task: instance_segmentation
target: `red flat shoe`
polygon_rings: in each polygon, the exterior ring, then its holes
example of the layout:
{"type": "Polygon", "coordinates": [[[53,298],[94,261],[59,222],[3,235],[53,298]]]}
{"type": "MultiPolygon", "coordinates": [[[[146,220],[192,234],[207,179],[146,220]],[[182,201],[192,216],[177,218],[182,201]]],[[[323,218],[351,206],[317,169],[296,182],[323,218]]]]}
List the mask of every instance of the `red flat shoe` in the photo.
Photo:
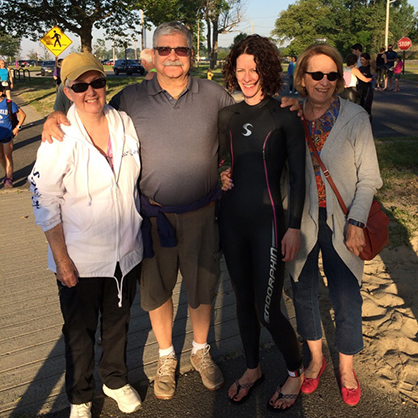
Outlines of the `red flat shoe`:
{"type": "Polygon", "coordinates": [[[361,390],[359,382],[355,373],[353,369],[353,372],[355,379],[357,383],[357,388],[353,389],[347,388],[343,386],[341,380],[341,376],[340,378],[341,392],[343,400],[346,404],[350,406],[354,406],[358,404],[360,400],[361,396],[361,390]]]}
{"type": "Polygon", "coordinates": [[[322,366],[316,378],[309,378],[305,376],[304,379],[303,383],[301,387],[301,392],[305,394],[310,394],[314,392],[317,388],[319,384],[320,378],[324,371],[326,367],[326,362],[325,357],[323,357],[322,366]]]}

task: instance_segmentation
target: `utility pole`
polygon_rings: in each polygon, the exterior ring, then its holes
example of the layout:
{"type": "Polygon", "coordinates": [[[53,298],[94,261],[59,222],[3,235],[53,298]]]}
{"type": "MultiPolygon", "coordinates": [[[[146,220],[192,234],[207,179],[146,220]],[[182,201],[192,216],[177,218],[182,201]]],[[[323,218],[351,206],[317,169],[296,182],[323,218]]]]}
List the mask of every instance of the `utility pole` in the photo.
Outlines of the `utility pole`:
{"type": "Polygon", "coordinates": [[[146,30],[144,26],[144,16],[142,8],[140,13],[141,17],[141,50],[143,50],[146,48],[145,39],[145,30],[146,30]]]}
{"type": "Polygon", "coordinates": [[[387,0],[386,11],[386,17],[385,36],[385,50],[389,49],[388,48],[388,41],[389,23],[389,8],[390,4],[395,2],[395,0],[387,0]]]}

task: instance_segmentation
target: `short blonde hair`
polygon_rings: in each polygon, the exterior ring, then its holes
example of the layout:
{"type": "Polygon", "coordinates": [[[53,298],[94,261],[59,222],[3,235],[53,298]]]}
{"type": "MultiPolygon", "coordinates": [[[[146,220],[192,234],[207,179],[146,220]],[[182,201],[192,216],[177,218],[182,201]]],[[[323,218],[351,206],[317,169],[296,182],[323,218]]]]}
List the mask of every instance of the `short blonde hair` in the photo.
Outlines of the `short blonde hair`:
{"type": "Polygon", "coordinates": [[[308,67],[309,60],[316,55],[326,55],[334,61],[337,67],[338,76],[335,94],[341,92],[344,88],[343,65],[343,60],[341,55],[338,50],[327,44],[312,44],[302,53],[298,60],[294,76],[294,84],[301,97],[306,97],[307,95],[306,89],[302,85],[302,81],[308,67]]]}

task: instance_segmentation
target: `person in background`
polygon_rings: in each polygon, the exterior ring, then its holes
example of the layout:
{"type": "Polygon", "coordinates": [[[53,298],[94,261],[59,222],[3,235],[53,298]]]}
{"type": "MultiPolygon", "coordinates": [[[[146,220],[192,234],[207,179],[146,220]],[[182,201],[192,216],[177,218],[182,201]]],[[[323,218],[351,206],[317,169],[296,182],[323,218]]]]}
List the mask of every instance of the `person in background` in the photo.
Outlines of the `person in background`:
{"type": "Polygon", "coordinates": [[[390,90],[388,91],[392,90],[393,84],[394,67],[397,56],[397,52],[393,51],[393,46],[394,45],[390,44],[388,46],[388,50],[385,52],[386,60],[387,76],[385,82],[385,89],[390,90]]]}
{"type": "Polygon", "coordinates": [[[361,103],[361,97],[357,89],[358,81],[360,80],[366,83],[371,81],[372,79],[364,76],[359,70],[356,66],[357,61],[357,57],[353,54],[349,54],[346,58],[346,66],[343,67],[344,89],[339,95],[343,98],[349,100],[354,103],[359,104],[361,103]]]}
{"type": "Polygon", "coordinates": [[[0,59],[0,79],[1,85],[2,85],[6,95],[7,100],[11,100],[11,91],[13,88],[13,73],[10,69],[6,67],[6,62],[2,59],[0,59]]]}
{"type": "Polygon", "coordinates": [[[150,49],[145,49],[141,51],[140,56],[140,60],[141,64],[147,72],[146,77],[145,75],[145,80],[151,80],[155,75],[156,71],[154,66],[153,59],[152,50],[150,49]]]}
{"type": "Polygon", "coordinates": [[[219,118],[221,176],[224,193],[221,199],[220,220],[221,242],[236,298],[237,317],[246,360],[246,371],[229,387],[228,396],[232,403],[241,404],[249,398],[252,389],[264,380],[259,358],[260,323],[266,327],[284,357],[288,371],[287,379],[283,385],[278,387],[267,405],[276,411],[290,408],[297,400],[303,380],[303,365],[298,343],[294,329],[281,311],[280,303],[283,286],[285,262],[293,259],[300,247],[299,238],[300,221],[304,203],[305,161],[305,145],[302,123],[295,113],[280,107],[280,102],[272,98],[280,91],[282,84],[281,58],[276,47],[268,38],[253,35],[247,37],[232,48],[226,60],[223,72],[228,90],[241,89],[245,101],[220,110],[219,118]],[[288,216],[284,213],[281,196],[281,177],[285,167],[288,167],[289,189],[288,216]]]}
{"type": "Polygon", "coordinates": [[[56,83],[56,89],[57,91],[61,83],[61,79],[60,75],[61,71],[61,66],[63,59],[59,59],[53,73],[53,77],[56,83]]]}
{"type": "Polygon", "coordinates": [[[141,407],[141,400],[135,389],[129,385],[126,361],[127,336],[130,318],[130,309],[134,300],[143,252],[139,194],[137,183],[141,168],[138,139],[131,119],[123,112],[119,112],[106,104],[105,73],[101,62],[90,53],[73,53],[63,60],[61,75],[65,93],[74,104],[66,114],[72,126],[61,126],[65,136],[62,142],[42,143],[38,151],[37,158],[29,179],[36,224],[42,227],[49,245],[48,268],[56,274],[61,309],[64,321],[63,330],[65,346],[66,370],[65,381],[67,397],[71,405],[70,418],[90,418],[95,386],[93,374],[95,362],[94,355],[95,337],[99,314],[102,352],[98,367],[104,393],[116,401],[120,410],[125,413],[132,413],[141,407]]]}
{"type": "Polygon", "coordinates": [[[0,164],[3,168],[5,172],[5,176],[2,181],[5,189],[9,189],[13,188],[13,138],[16,137],[21,129],[26,117],[26,113],[13,102],[5,98],[5,90],[4,86],[0,84],[0,164]],[[13,114],[17,114],[18,122],[14,128],[12,122],[13,114]]]}
{"type": "Polygon", "coordinates": [[[402,60],[398,55],[396,58],[394,69],[395,89],[396,93],[400,91],[400,85],[399,87],[401,75],[403,64],[402,60]]]}
{"type": "Polygon", "coordinates": [[[297,94],[297,92],[294,86],[293,78],[296,65],[296,60],[297,60],[296,56],[291,56],[287,71],[289,79],[289,94],[297,94]]]}
{"type": "Polygon", "coordinates": [[[387,71],[386,66],[387,63],[386,58],[385,49],[386,48],[382,47],[379,52],[376,56],[376,75],[377,73],[376,80],[376,91],[385,90],[385,80],[387,71]]]}
{"type": "Polygon", "coordinates": [[[214,73],[210,70],[212,69],[208,68],[207,73],[207,78],[208,80],[212,80],[214,76],[214,73]]]}
{"type": "Polygon", "coordinates": [[[357,58],[357,63],[356,65],[358,69],[361,65],[360,57],[363,51],[363,48],[361,44],[359,43],[357,43],[351,46],[352,55],[353,53],[357,58]]]}
{"type": "Polygon", "coordinates": [[[71,100],[68,98],[64,91],[65,86],[62,82],[58,87],[54,104],[53,109],[54,111],[58,111],[62,112],[66,114],[71,106],[72,104],[71,100]]]}
{"type": "Polygon", "coordinates": [[[371,111],[374,94],[372,83],[373,77],[373,71],[370,64],[371,58],[368,53],[363,53],[360,58],[362,66],[358,68],[359,72],[366,78],[371,80],[366,82],[359,78],[357,87],[357,91],[361,98],[360,104],[368,113],[371,119],[371,111]]]}
{"type": "Polygon", "coordinates": [[[362,299],[360,291],[364,262],[358,257],[365,244],[363,228],[366,224],[374,195],[382,184],[370,122],[367,112],[359,106],[337,96],[344,84],[342,57],[336,49],[326,44],[314,44],[307,48],[299,58],[295,76],[295,83],[300,95],[305,99],[303,105],[306,139],[311,140],[349,210],[348,217],[344,214],[334,192],[325,177],[314,155],[311,146],[307,147],[306,162],[306,194],[301,226],[301,247],[294,260],[287,263],[291,279],[298,334],[306,340],[312,358],[305,372],[301,392],[308,394],[314,392],[326,367],[326,362],[322,349],[321,315],[318,296],[319,276],[318,256],[322,253],[322,262],[330,299],[335,313],[335,346],[338,352],[340,389],[343,401],[352,407],[360,401],[361,389],[354,370],[354,355],[363,349],[362,320],[362,299]]]}

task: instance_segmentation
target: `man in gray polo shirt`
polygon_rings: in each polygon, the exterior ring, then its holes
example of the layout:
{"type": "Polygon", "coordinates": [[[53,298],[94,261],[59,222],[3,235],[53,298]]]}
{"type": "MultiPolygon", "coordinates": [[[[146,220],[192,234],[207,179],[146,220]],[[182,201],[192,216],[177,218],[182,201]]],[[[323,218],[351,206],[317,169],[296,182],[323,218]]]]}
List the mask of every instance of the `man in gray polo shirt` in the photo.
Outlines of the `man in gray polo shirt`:
{"type": "MultiPolygon", "coordinates": [[[[154,385],[154,394],[161,399],[170,399],[174,396],[177,360],[172,342],[173,307],[172,294],[179,269],[182,274],[188,297],[189,309],[193,331],[193,345],[190,359],[192,366],[200,372],[203,384],[211,391],[221,387],[224,382],[221,372],[211,358],[207,341],[211,317],[212,304],[219,275],[219,238],[215,215],[218,151],[217,123],[219,110],[234,103],[233,99],[222,87],[211,81],[193,78],[189,74],[192,55],[192,35],[185,26],[177,22],[169,22],[159,26],[154,33],[153,42],[156,77],[140,84],[128,86],[112,99],[110,104],[117,109],[125,111],[133,120],[140,141],[142,168],[140,187],[143,198],[140,205],[158,213],[150,218],[153,256],[143,260],[141,280],[141,305],[149,314],[159,347],[159,363],[154,385]],[[157,231],[162,217],[169,222],[169,227],[174,228],[174,242],[164,243],[157,231]],[[168,213],[160,213],[168,208],[168,213]]],[[[47,118],[43,136],[62,137],[57,130],[57,115],[47,118]]]]}
{"type": "Polygon", "coordinates": [[[161,243],[157,231],[157,217],[151,217],[151,231],[154,256],[143,260],[141,280],[141,305],[150,315],[152,326],[160,348],[159,366],[154,385],[155,395],[162,400],[173,397],[175,387],[174,374],[177,363],[172,340],[173,304],[171,295],[180,269],[187,292],[194,339],[191,358],[192,365],[201,372],[203,384],[212,391],[223,385],[222,374],[210,357],[207,342],[213,300],[219,275],[219,245],[218,228],[215,221],[215,203],[205,199],[217,184],[218,142],[217,131],[218,111],[233,102],[231,96],[221,87],[215,83],[191,77],[189,73],[192,51],[192,36],[185,26],[177,22],[162,24],[156,29],[153,40],[156,75],[152,80],[127,87],[110,101],[110,105],[127,113],[133,120],[141,145],[142,168],[140,190],[149,202],[155,206],[184,208],[202,199],[205,201],[203,207],[180,214],[165,213],[166,217],[174,228],[177,241],[176,247],[164,247],[161,243]]]}

